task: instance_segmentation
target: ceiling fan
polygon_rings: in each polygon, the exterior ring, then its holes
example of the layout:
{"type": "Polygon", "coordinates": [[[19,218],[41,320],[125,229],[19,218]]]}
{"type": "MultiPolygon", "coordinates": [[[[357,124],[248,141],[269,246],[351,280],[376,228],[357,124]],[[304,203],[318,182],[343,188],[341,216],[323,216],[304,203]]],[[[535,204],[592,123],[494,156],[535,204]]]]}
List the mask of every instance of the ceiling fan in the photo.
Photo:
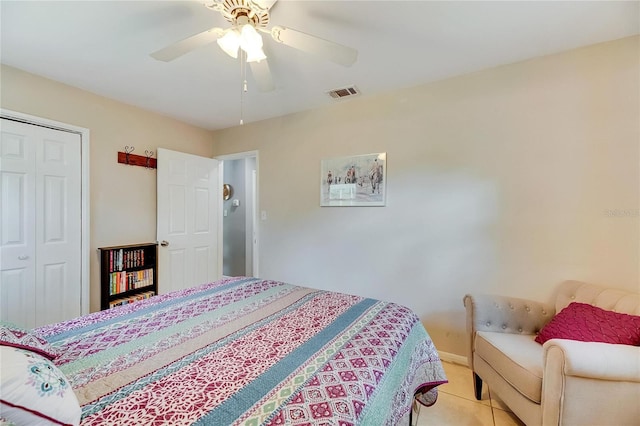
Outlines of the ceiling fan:
{"type": "Polygon", "coordinates": [[[237,58],[238,54],[249,63],[254,78],[260,91],[271,91],[274,87],[266,57],[262,49],[262,38],[258,32],[269,34],[275,41],[325,59],[344,66],[350,66],[356,61],[358,52],[352,48],[299,31],[281,26],[274,26],[267,28],[270,21],[270,11],[277,0],[209,0],[203,3],[208,8],[220,12],[224,18],[232,24],[231,28],[224,29],[215,27],[168,46],[151,54],[154,59],[167,62],[171,61],[193,50],[216,41],[223,50],[232,57],[237,58]]]}

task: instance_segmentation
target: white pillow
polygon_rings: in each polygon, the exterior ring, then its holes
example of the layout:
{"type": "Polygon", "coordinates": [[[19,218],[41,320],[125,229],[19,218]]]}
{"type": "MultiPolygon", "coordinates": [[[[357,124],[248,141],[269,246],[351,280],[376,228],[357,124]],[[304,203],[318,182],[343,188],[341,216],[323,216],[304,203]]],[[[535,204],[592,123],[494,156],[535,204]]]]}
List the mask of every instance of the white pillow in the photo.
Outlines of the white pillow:
{"type": "Polygon", "coordinates": [[[0,386],[2,390],[0,397],[0,417],[17,425],[78,425],[81,417],[81,408],[68,380],[64,375],[52,362],[40,355],[26,350],[8,346],[0,346],[0,386]]]}

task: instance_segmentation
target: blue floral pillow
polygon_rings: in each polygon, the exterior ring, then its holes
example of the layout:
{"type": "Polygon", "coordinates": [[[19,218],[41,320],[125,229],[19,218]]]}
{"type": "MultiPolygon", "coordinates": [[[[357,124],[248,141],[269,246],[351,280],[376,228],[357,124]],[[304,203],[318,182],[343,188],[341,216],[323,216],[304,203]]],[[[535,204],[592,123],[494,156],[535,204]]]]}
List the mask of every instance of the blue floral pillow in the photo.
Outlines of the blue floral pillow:
{"type": "Polygon", "coordinates": [[[81,408],[68,380],[62,372],[48,359],[36,353],[27,350],[9,346],[0,346],[0,358],[2,362],[0,368],[0,386],[2,390],[0,397],[0,417],[17,425],[47,424],[68,425],[78,425],[81,417],[81,408]]]}

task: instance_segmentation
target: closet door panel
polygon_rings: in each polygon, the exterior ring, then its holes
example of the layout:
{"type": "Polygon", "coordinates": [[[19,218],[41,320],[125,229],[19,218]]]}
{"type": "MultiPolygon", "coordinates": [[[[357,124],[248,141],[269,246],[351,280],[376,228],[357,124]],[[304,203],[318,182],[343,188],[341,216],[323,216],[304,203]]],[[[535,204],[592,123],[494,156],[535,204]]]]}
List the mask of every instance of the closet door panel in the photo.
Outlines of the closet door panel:
{"type": "Polygon", "coordinates": [[[81,275],[80,254],[81,240],[81,140],[78,134],[39,127],[37,135],[38,141],[35,160],[38,172],[36,178],[36,248],[40,273],[36,273],[36,323],[47,324],[75,317],[81,315],[81,275]]]}
{"type": "Polygon", "coordinates": [[[2,119],[0,140],[0,319],[30,328],[75,317],[81,314],[81,162],[81,137],[76,134],[10,120],[2,119]]]}
{"type": "Polygon", "coordinates": [[[25,327],[32,327],[36,325],[34,308],[36,272],[35,267],[36,256],[35,233],[35,177],[36,173],[35,156],[36,138],[30,133],[28,128],[12,122],[6,124],[4,119],[0,136],[0,271],[0,319],[18,324],[25,327]]]}
{"type": "Polygon", "coordinates": [[[25,309],[25,306],[33,306],[33,302],[35,297],[34,285],[35,277],[34,268],[26,266],[13,268],[5,268],[3,261],[2,271],[0,271],[0,317],[1,321],[8,321],[27,328],[32,328],[36,326],[34,309],[25,309]]]}

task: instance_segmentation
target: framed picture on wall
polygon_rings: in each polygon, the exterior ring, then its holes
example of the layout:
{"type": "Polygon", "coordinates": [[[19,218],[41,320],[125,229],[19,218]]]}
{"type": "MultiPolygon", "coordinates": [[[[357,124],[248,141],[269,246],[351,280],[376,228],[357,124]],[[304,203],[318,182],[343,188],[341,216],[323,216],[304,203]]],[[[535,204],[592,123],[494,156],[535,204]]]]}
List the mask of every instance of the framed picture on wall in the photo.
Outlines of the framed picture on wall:
{"type": "Polygon", "coordinates": [[[320,206],[386,206],[386,152],[361,155],[326,159],[321,160],[320,193],[320,206]]]}

